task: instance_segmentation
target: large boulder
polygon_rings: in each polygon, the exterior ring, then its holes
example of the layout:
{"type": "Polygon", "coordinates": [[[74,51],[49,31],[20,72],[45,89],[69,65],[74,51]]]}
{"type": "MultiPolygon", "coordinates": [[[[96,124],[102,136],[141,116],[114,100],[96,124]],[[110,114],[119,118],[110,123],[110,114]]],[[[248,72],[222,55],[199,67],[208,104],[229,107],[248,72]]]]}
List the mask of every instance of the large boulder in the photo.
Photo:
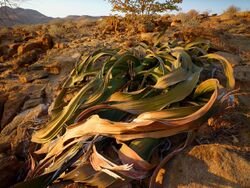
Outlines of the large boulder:
{"type": "Polygon", "coordinates": [[[22,93],[11,93],[13,94],[9,95],[8,99],[5,103],[4,105],[2,117],[1,122],[1,128],[4,128],[6,124],[7,124],[12,121],[12,120],[20,111],[25,101],[27,100],[28,96],[22,93]]]}
{"type": "Polygon", "coordinates": [[[4,127],[0,134],[0,153],[10,153],[22,158],[23,159],[27,158],[30,141],[30,138],[33,127],[42,124],[47,120],[46,117],[48,109],[46,105],[42,104],[39,105],[25,111],[16,116],[9,124],[4,127]]]}
{"type": "Polygon", "coordinates": [[[175,157],[172,161],[170,161],[166,167],[166,177],[164,180],[164,187],[168,188],[177,187],[215,187],[219,188],[228,187],[250,187],[250,178],[249,174],[250,170],[250,157],[249,153],[250,149],[246,147],[247,148],[218,144],[210,144],[204,145],[196,146],[192,148],[187,152],[179,155],[175,157]]]}
{"type": "Polygon", "coordinates": [[[23,54],[22,54],[17,58],[13,60],[13,64],[17,67],[21,67],[24,66],[29,65],[37,61],[42,51],[39,49],[35,49],[31,50],[23,54]]]}
{"type": "Polygon", "coordinates": [[[234,67],[236,68],[234,68],[234,73],[236,80],[237,80],[245,82],[249,82],[250,80],[250,64],[247,65],[234,67]]]}
{"type": "Polygon", "coordinates": [[[46,34],[42,36],[34,39],[29,40],[26,44],[25,42],[24,44],[19,46],[17,52],[18,50],[18,55],[21,55],[25,53],[35,49],[39,49],[43,51],[45,51],[52,48],[53,46],[53,41],[50,35],[46,34]]]}
{"type": "Polygon", "coordinates": [[[47,106],[43,104],[41,104],[33,108],[27,110],[19,114],[7,125],[4,128],[1,132],[0,136],[6,136],[10,134],[14,130],[18,128],[16,127],[21,127],[21,126],[26,124],[28,122],[33,122],[33,123],[37,121],[39,117],[43,116],[43,115],[47,114],[47,106]]]}

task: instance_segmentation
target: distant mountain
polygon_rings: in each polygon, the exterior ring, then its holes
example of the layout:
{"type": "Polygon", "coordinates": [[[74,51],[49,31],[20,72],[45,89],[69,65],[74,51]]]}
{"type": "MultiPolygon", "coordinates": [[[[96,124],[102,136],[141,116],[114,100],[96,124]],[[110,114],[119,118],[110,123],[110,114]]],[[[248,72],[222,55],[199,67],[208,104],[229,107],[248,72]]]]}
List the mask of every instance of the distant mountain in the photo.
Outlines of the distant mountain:
{"type": "Polygon", "coordinates": [[[30,9],[16,8],[12,8],[4,6],[5,7],[0,7],[0,26],[10,26],[24,24],[34,24],[45,23],[49,21],[54,18],[48,17],[35,10],[30,9]]]}

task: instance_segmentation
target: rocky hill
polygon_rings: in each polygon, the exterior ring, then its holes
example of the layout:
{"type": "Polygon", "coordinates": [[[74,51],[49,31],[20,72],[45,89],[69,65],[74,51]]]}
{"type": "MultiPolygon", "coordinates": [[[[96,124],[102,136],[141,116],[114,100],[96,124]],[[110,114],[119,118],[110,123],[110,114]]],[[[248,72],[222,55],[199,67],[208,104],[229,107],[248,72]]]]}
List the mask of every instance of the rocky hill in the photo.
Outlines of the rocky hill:
{"type": "Polygon", "coordinates": [[[19,8],[12,8],[4,6],[5,7],[0,7],[0,26],[2,25],[7,26],[11,26],[19,24],[32,24],[45,23],[49,21],[54,18],[48,17],[37,11],[36,10],[19,8]]]}

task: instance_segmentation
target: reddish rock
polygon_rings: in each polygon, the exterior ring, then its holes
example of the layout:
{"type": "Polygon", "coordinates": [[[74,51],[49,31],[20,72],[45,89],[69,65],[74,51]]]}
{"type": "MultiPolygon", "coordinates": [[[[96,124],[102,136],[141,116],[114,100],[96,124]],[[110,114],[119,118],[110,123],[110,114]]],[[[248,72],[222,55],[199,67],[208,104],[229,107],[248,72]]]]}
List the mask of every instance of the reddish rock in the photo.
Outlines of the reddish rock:
{"type": "Polygon", "coordinates": [[[183,187],[187,188],[198,187],[216,187],[220,188],[225,187],[250,187],[250,181],[249,174],[250,170],[249,153],[249,147],[239,147],[227,145],[219,144],[209,144],[203,145],[195,146],[185,153],[179,154],[171,161],[166,165],[165,171],[163,170],[165,178],[164,177],[163,187],[169,188],[174,187],[183,187]]]}
{"type": "Polygon", "coordinates": [[[20,76],[19,78],[22,83],[26,83],[31,82],[38,79],[42,79],[47,77],[49,76],[48,72],[41,70],[41,71],[39,70],[37,71],[30,71],[25,74],[20,76]]]}
{"type": "Polygon", "coordinates": [[[41,51],[37,50],[32,50],[28,52],[19,56],[18,58],[13,61],[13,64],[19,67],[32,64],[33,63],[38,60],[40,53],[41,55],[41,51]]]}
{"type": "Polygon", "coordinates": [[[53,46],[53,42],[52,37],[48,34],[46,34],[44,35],[37,40],[40,40],[45,48],[46,49],[51,49],[53,46]]]}
{"type": "Polygon", "coordinates": [[[22,93],[15,93],[11,95],[10,95],[8,99],[5,103],[4,106],[4,110],[3,115],[1,121],[1,128],[4,128],[6,124],[8,124],[20,111],[24,103],[27,100],[28,96],[22,93]]]}
{"type": "Polygon", "coordinates": [[[19,46],[18,49],[18,55],[21,55],[31,51],[35,49],[41,49],[42,47],[42,43],[39,41],[35,41],[33,42],[29,42],[19,46]]]}
{"type": "Polygon", "coordinates": [[[21,55],[25,53],[35,49],[39,49],[43,51],[44,53],[47,50],[52,48],[53,46],[53,41],[50,35],[46,34],[38,38],[30,40],[26,43],[23,43],[25,44],[19,46],[18,49],[18,54],[21,55]]]}

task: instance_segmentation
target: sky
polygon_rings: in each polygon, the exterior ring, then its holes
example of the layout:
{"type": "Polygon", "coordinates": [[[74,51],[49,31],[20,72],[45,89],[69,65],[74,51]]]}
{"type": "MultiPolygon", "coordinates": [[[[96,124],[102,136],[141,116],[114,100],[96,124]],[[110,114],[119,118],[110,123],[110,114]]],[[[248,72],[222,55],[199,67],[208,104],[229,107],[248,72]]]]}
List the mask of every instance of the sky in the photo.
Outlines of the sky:
{"type": "MultiPolygon", "coordinates": [[[[34,9],[48,16],[55,17],[65,17],[69,15],[84,15],[99,16],[108,15],[112,14],[111,7],[107,1],[108,0],[26,0],[18,5],[23,8],[34,9]]],[[[250,0],[183,0],[183,2],[180,6],[183,12],[186,12],[191,9],[195,9],[201,12],[205,11],[209,11],[211,13],[220,13],[224,11],[228,7],[231,5],[235,5],[243,10],[250,10],[250,0]]]]}

